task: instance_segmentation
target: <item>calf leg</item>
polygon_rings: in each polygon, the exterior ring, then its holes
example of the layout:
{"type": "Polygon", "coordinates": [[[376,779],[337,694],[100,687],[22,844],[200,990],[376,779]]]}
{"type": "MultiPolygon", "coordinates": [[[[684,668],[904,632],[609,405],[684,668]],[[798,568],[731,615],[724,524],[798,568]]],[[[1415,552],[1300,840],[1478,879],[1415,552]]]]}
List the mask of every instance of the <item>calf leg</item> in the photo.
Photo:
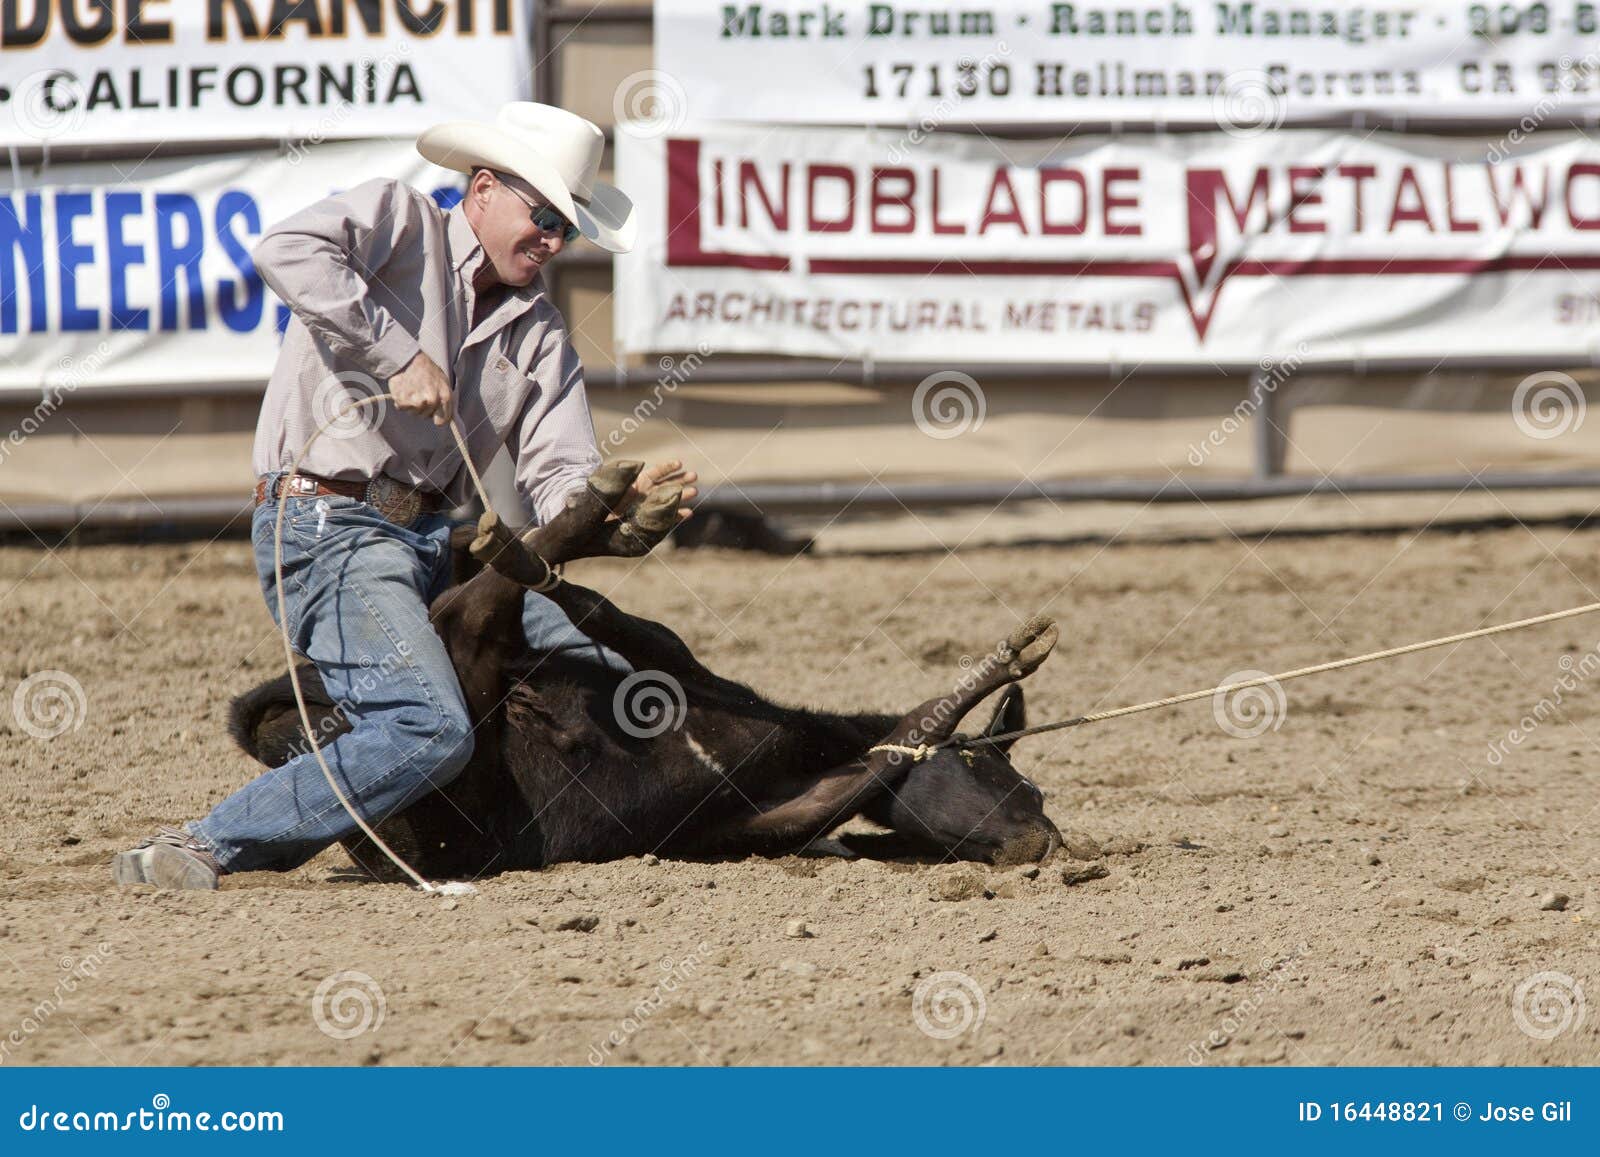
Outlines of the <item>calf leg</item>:
{"type": "Polygon", "coordinates": [[[962,677],[950,694],[929,699],[906,715],[884,743],[913,748],[944,743],[952,737],[958,724],[978,703],[1005,685],[1017,682],[1038,668],[1051,652],[1058,638],[1058,629],[1049,617],[1038,614],[1012,633],[962,677]]]}
{"type": "Polygon", "coordinates": [[[490,565],[460,589],[460,610],[469,614],[461,629],[471,633],[493,632],[507,655],[520,649],[519,641],[503,637],[514,609],[520,620],[520,594],[530,587],[555,603],[584,634],[618,653],[637,669],[656,670],[710,687],[748,694],[743,687],[721,679],[701,665],[676,634],[661,624],[627,614],[593,590],[550,578],[549,565],[598,554],[642,553],[677,525],[682,486],[659,485],[620,523],[612,518],[643,465],[636,461],[609,464],[567,498],[564,509],[546,525],[529,529],[518,538],[493,515],[485,515],[470,551],[490,565]]]}
{"type": "Polygon", "coordinates": [[[559,606],[584,634],[621,655],[637,670],[654,670],[714,692],[723,692],[741,700],[752,697],[747,687],[714,674],[698,660],[680,636],[663,624],[625,612],[596,591],[577,584],[563,582],[545,595],[559,606]]]}
{"type": "Polygon", "coordinates": [[[568,498],[564,510],[545,525],[531,529],[518,540],[493,513],[480,519],[480,533],[470,546],[472,556],[487,565],[464,584],[447,589],[430,607],[430,616],[450,651],[475,721],[488,722],[506,693],[504,667],[526,649],[521,619],[527,588],[542,588],[552,580],[550,566],[601,551],[595,545],[620,535],[633,543],[644,543],[676,525],[681,486],[658,486],[624,523],[606,522],[616,506],[624,499],[643,464],[623,461],[602,468],[568,498]]]}
{"type": "Polygon", "coordinates": [[[448,650],[475,726],[488,723],[505,694],[504,667],[524,646],[519,618],[526,589],[487,567],[462,586],[449,588],[435,599],[429,611],[430,620],[448,650]]]}
{"type": "Polygon", "coordinates": [[[683,486],[676,484],[659,484],[632,510],[621,509],[643,466],[638,461],[617,461],[603,467],[565,497],[563,509],[545,525],[533,527],[517,535],[493,512],[487,512],[479,519],[479,535],[470,548],[471,554],[517,582],[537,589],[545,585],[550,566],[585,557],[638,557],[648,552],[678,525],[683,486]]]}
{"type": "Polygon", "coordinates": [[[819,775],[799,795],[752,816],[746,817],[707,835],[704,849],[726,854],[747,853],[779,854],[799,850],[853,817],[889,786],[885,762],[877,757],[865,757],[819,775]]]}
{"type": "Polygon", "coordinates": [[[1049,619],[1038,615],[1008,636],[972,673],[964,677],[952,694],[925,701],[901,718],[882,739],[859,758],[814,777],[788,799],[728,825],[712,837],[718,849],[758,851],[793,850],[827,834],[833,828],[878,803],[905,775],[915,750],[948,740],[962,717],[990,693],[1033,672],[1049,654],[1057,640],[1057,629],[1049,619]]]}

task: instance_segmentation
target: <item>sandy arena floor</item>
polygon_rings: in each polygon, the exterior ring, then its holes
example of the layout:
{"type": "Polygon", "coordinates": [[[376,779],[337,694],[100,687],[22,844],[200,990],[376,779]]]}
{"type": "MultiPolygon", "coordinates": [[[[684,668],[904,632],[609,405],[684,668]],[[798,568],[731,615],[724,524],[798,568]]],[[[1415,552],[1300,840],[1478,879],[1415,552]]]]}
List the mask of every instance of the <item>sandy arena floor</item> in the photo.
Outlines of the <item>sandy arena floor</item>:
{"type": "MultiPolygon", "coordinates": [[[[160,894],[112,887],[107,859],[156,824],[194,817],[253,773],[221,729],[229,697],[280,670],[278,644],[243,543],[0,549],[0,729],[7,753],[0,863],[0,1061],[6,1064],[259,1063],[370,1064],[1593,1064],[1600,1055],[1600,1009],[1583,1008],[1583,988],[1600,997],[1597,919],[1600,615],[1286,685],[1257,738],[1230,735],[1207,702],[1026,741],[1014,753],[1086,860],[1059,856],[1040,871],[797,858],[714,863],[635,860],[496,877],[459,903],[351,880],[337,851],[292,874],[230,877],[218,893],[160,894]],[[26,676],[65,671],[83,688],[68,717],[19,719],[13,697],[26,676]]],[[[1557,525],[1472,532],[1043,547],[781,560],[716,551],[666,553],[643,564],[583,563],[572,575],[677,628],[711,666],[786,701],[898,711],[948,687],[963,654],[979,655],[1033,611],[1059,616],[1063,642],[1027,687],[1034,721],[1212,685],[1251,668],[1278,670],[1600,599],[1600,540],[1557,525]]]]}

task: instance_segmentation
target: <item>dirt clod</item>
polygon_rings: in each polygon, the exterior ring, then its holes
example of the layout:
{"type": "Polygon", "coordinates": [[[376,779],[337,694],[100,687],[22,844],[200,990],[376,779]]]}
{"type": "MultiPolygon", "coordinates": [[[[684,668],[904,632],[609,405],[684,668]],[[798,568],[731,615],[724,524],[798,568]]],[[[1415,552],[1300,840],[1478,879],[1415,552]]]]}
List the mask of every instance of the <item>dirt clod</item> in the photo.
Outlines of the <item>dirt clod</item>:
{"type": "Polygon", "coordinates": [[[1095,860],[1100,858],[1103,853],[1101,845],[1096,839],[1086,833],[1076,829],[1068,829],[1063,834],[1063,852],[1072,858],[1078,860],[1095,860]]]}
{"type": "Polygon", "coordinates": [[[1070,867],[1063,870],[1062,875],[1063,883],[1070,885],[1077,885],[1108,877],[1110,873],[1108,867],[1103,863],[1096,862],[1079,867],[1070,867]]]}
{"type": "Polygon", "coordinates": [[[930,885],[930,898],[937,901],[957,902],[981,897],[986,890],[983,879],[975,872],[966,869],[937,877],[930,885]]]}

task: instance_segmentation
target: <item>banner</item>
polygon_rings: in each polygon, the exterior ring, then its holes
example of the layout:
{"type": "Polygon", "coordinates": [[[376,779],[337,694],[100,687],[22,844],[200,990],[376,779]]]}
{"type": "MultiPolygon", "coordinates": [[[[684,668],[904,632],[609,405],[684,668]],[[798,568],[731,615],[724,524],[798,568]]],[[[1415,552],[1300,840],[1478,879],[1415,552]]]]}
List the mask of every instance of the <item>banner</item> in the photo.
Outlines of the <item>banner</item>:
{"type": "Polygon", "coordinates": [[[1032,142],[940,134],[919,143],[874,130],[719,126],[691,134],[655,136],[622,127],[617,131],[619,184],[641,205],[643,227],[637,248],[617,261],[616,338],[627,351],[704,349],[872,359],[1146,364],[1257,361],[1265,357],[1323,359],[1543,354],[1587,359],[1600,345],[1600,144],[1577,133],[1541,133],[1517,146],[1466,139],[1293,130],[1251,139],[1218,133],[1032,142]]]}
{"type": "Polygon", "coordinates": [[[277,139],[309,145],[332,139],[413,135],[434,121],[480,118],[504,101],[530,98],[529,0],[378,0],[290,3],[279,0],[132,0],[118,4],[60,0],[0,0],[0,145],[133,144],[175,141],[277,139]]]}
{"type": "Polygon", "coordinates": [[[289,314],[256,274],[249,253],[266,228],[316,200],[374,177],[398,177],[448,207],[460,199],[461,176],[426,162],[407,141],[333,143],[300,153],[244,152],[212,157],[149,159],[131,168],[126,164],[51,165],[41,174],[0,193],[0,388],[39,388],[46,391],[255,379],[266,382],[289,314]]]}
{"type": "Polygon", "coordinates": [[[1382,117],[1565,120],[1600,111],[1600,4],[1578,0],[1497,4],[1449,0],[1407,5],[1352,3],[1348,0],[1249,0],[1203,3],[1053,3],[1013,0],[972,8],[919,8],[851,0],[795,9],[686,0],[654,0],[657,73],[641,93],[656,98],[653,115],[677,128],[687,120],[894,124],[1110,122],[1229,127],[1249,133],[1316,119],[1366,114],[1382,117]]]}

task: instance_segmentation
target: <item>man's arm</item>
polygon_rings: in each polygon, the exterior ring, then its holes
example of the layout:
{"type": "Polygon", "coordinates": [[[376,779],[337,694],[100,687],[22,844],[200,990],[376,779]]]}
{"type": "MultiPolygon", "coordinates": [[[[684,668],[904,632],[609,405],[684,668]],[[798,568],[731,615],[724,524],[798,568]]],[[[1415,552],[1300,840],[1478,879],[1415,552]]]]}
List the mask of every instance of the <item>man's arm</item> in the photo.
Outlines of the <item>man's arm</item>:
{"type": "Polygon", "coordinates": [[[421,351],[416,337],[369,296],[367,280],[424,225],[426,208],[416,199],[421,196],[397,180],[377,178],[344,192],[321,200],[274,225],[257,244],[251,256],[260,275],[311,332],[339,355],[383,382],[398,374],[421,351]]]}
{"type": "Polygon", "coordinates": [[[601,466],[580,361],[563,325],[557,324],[547,331],[542,348],[537,352],[532,372],[540,388],[530,393],[518,423],[514,444],[516,488],[535,511],[539,523],[548,523],[563,507],[563,498],[601,466]]]}

